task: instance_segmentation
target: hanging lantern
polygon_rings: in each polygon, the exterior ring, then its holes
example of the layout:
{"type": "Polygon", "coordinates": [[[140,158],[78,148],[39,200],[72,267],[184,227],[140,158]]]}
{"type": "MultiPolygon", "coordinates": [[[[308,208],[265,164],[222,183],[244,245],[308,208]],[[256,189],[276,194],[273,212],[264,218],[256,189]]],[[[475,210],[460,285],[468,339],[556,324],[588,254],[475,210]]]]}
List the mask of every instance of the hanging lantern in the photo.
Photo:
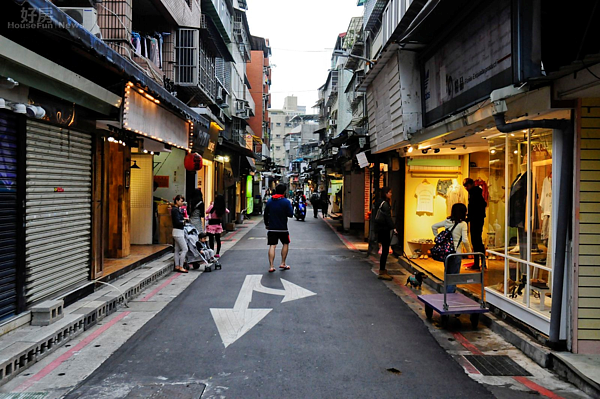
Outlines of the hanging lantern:
{"type": "Polygon", "coordinates": [[[197,171],[201,170],[203,161],[202,157],[197,153],[188,153],[185,157],[184,162],[184,166],[186,170],[191,171],[197,171]]]}

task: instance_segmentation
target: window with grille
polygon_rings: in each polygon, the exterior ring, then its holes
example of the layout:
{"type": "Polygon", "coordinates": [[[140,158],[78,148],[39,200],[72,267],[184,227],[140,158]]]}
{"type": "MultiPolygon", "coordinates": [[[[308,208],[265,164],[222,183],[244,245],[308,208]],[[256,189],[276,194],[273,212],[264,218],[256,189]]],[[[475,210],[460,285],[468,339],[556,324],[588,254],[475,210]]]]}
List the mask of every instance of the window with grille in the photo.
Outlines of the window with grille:
{"type": "Polygon", "coordinates": [[[199,32],[195,29],[179,29],[177,34],[176,53],[175,83],[179,85],[197,85],[199,75],[198,66],[199,58],[198,54],[199,40],[199,32]]]}

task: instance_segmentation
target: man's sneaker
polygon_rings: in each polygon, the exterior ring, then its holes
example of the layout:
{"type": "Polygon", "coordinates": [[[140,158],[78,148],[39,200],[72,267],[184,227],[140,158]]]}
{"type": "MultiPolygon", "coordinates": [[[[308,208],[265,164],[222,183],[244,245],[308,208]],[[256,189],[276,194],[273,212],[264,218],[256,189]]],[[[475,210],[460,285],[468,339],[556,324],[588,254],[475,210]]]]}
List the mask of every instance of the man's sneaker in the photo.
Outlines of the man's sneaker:
{"type": "Polygon", "coordinates": [[[216,258],[220,258],[220,255],[219,254],[215,254],[214,257],[216,258]]]}
{"type": "Polygon", "coordinates": [[[466,267],[465,268],[465,269],[475,271],[479,271],[481,270],[479,266],[471,265],[466,267]]]}

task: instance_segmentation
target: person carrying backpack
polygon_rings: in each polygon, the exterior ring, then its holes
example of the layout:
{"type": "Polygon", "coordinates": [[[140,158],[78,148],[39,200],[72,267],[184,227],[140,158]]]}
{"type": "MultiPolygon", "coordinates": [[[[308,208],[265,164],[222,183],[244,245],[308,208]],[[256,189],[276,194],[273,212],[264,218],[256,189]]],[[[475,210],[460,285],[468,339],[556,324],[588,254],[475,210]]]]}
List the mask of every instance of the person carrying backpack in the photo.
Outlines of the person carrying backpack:
{"type": "MultiPolygon", "coordinates": [[[[469,251],[470,245],[468,238],[468,229],[466,221],[467,207],[461,203],[457,203],[452,206],[450,217],[432,226],[432,230],[435,237],[437,237],[439,229],[443,227],[447,233],[442,237],[444,242],[437,242],[441,240],[436,240],[436,244],[432,250],[432,258],[443,261],[446,259],[437,259],[434,253],[436,249],[445,247],[450,243],[450,248],[446,250],[446,255],[453,253],[462,253],[462,245],[469,251]]],[[[460,274],[462,256],[455,256],[448,259],[446,272],[449,274],[460,274]]],[[[448,285],[446,293],[454,293],[456,290],[456,285],[448,285]]]]}

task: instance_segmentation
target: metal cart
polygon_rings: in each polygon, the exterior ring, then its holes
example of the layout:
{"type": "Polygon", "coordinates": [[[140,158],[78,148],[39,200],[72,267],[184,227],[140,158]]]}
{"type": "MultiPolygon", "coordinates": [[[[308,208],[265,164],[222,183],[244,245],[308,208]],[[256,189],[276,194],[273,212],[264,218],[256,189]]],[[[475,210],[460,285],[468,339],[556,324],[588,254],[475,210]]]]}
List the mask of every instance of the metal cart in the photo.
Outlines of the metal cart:
{"type": "Polygon", "coordinates": [[[483,257],[485,255],[480,252],[471,253],[451,254],[447,256],[444,262],[444,279],[443,294],[418,295],[418,299],[424,303],[427,319],[431,320],[434,310],[441,315],[442,327],[448,326],[449,316],[455,314],[470,314],[470,318],[473,329],[477,328],[480,314],[489,312],[484,301],[484,268],[478,273],[447,274],[447,263],[450,258],[456,256],[478,255],[483,257]],[[481,298],[480,303],[459,293],[446,293],[446,289],[447,285],[457,285],[459,284],[481,284],[481,298]]]}

